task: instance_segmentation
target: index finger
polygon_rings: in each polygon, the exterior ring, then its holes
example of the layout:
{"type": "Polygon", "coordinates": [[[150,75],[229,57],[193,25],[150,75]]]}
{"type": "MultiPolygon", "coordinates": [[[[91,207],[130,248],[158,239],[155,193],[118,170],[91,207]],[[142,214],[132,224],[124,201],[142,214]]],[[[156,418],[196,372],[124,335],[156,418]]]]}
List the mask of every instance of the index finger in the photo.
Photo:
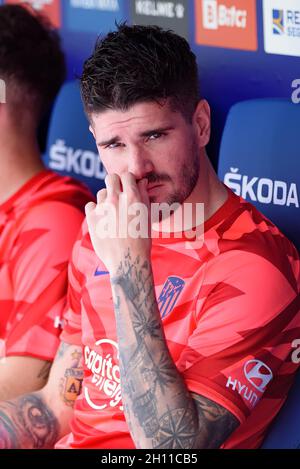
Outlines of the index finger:
{"type": "Polygon", "coordinates": [[[121,176],[121,180],[123,188],[123,192],[127,193],[131,191],[132,192],[136,192],[138,189],[135,176],[132,173],[128,172],[127,173],[123,173],[121,176]]]}

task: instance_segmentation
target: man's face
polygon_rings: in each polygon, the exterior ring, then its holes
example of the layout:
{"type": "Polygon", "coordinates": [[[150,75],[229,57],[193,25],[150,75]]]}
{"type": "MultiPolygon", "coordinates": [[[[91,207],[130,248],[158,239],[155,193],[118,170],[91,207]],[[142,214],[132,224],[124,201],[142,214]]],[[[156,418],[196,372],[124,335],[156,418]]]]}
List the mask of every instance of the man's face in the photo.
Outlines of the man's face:
{"type": "Polygon", "coordinates": [[[145,102],[135,104],[128,111],[109,110],[92,116],[93,126],[90,128],[95,138],[102,162],[109,174],[115,173],[120,176],[125,172],[132,172],[137,181],[146,177],[148,181],[148,194],[151,202],[161,203],[166,202],[170,204],[175,202],[182,203],[190,194],[196,185],[199,175],[199,148],[192,123],[187,122],[181,113],[172,111],[168,103],[162,106],[155,102],[145,102]]]}

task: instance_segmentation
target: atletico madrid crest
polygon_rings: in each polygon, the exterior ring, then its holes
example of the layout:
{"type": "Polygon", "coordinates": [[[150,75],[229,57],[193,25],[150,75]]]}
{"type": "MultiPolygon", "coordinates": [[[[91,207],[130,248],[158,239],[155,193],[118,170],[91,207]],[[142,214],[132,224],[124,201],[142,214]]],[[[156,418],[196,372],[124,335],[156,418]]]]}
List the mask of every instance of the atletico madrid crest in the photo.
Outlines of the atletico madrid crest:
{"type": "Polygon", "coordinates": [[[158,305],[160,312],[162,318],[168,316],[174,307],[182,290],[183,290],[185,283],[181,278],[174,276],[170,276],[166,280],[162,290],[158,299],[158,305]]]}

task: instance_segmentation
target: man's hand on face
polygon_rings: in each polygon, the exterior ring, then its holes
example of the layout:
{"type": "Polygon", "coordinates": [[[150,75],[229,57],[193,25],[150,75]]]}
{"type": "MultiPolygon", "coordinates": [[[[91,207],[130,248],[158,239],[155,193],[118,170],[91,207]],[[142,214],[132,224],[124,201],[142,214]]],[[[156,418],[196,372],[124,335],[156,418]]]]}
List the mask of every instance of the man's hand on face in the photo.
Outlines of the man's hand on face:
{"type": "Polygon", "coordinates": [[[111,274],[115,273],[120,263],[130,250],[131,255],[149,258],[151,246],[150,205],[147,189],[148,179],[142,179],[137,182],[133,174],[128,172],[121,175],[121,178],[116,174],[107,175],[105,180],[106,184],[106,189],[100,190],[97,194],[97,204],[90,202],[85,207],[88,228],[94,250],[111,274]]]}

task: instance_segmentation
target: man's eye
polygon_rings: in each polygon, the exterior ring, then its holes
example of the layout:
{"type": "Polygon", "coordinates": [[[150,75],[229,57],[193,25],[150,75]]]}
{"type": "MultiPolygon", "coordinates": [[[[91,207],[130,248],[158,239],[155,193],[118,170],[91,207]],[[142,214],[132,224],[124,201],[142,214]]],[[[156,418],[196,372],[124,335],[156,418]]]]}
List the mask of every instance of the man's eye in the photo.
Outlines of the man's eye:
{"type": "Polygon", "coordinates": [[[121,147],[121,144],[117,142],[116,143],[112,143],[108,145],[107,145],[103,148],[107,149],[111,149],[118,148],[120,145],[121,147]]]}
{"type": "Polygon", "coordinates": [[[154,132],[153,134],[149,135],[149,140],[155,140],[167,134],[160,132],[154,132]]]}

